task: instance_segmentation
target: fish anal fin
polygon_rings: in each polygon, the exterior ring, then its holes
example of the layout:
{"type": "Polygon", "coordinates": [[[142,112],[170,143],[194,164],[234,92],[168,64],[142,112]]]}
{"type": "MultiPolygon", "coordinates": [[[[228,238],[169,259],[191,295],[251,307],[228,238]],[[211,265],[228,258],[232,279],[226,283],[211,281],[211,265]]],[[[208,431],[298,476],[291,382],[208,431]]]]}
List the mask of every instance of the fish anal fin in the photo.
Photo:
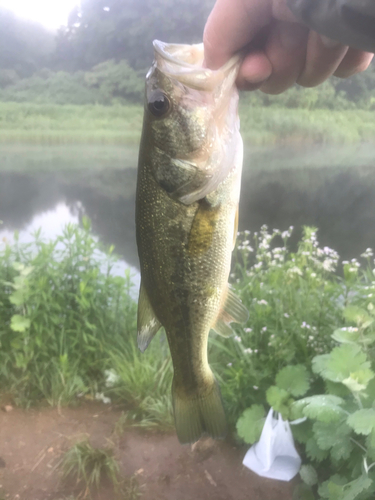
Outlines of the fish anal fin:
{"type": "Polygon", "coordinates": [[[229,337],[235,333],[229,325],[233,322],[238,323],[244,323],[248,320],[249,314],[246,308],[235,294],[228,287],[226,296],[223,308],[220,312],[213,329],[215,332],[224,337],[229,337]]]}
{"type": "Polygon", "coordinates": [[[141,282],[138,305],[137,324],[137,338],[138,348],[143,352],[146,350],[153,337],[154,337],[161,327],[162,325],[156,317],[153,310],[144,287],[141,282]]]}

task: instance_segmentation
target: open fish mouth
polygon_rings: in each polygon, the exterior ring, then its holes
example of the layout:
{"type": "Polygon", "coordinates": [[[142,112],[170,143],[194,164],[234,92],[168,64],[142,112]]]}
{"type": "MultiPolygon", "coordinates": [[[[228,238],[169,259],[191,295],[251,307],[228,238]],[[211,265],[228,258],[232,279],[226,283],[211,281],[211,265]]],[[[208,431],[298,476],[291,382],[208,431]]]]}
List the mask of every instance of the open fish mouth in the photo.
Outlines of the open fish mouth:
{"type": "Polygon", "coordinates": [[[223,80],[227,81],[229,85],[233,85],[237,75],[242,56],[239,54],[231,58],[227,63],[217,70],[211,70],[204,67],[204,50],[203,43],[190,45],[165,43],[155,39],[153,43],[155,54],[155,60],[157,68],[165,74],[194,89],[209,91],[220,85],[223,80]]]}

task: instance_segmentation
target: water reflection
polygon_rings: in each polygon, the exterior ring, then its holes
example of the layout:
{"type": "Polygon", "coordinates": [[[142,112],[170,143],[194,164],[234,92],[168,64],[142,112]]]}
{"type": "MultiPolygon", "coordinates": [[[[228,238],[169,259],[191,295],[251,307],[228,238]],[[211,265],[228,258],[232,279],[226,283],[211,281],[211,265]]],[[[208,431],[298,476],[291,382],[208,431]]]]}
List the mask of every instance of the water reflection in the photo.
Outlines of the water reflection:
{"type": "MultiPolygon", "coordinates": [[[[335,248],[344,259],[358,257],[366,248],[375,246],[375,170],[371,160],[370,148],[366,147],[361,157],[357,149],[352,155],[335,154],[335,149],[321,151],[320,155],[308,151],[280,149],[275,150],[265,149],[251,152],[245,165],[242,186],[240,210],[240,230],[247,229],[257,232],[263,223],[282,230],[293,224],[297,229],[294,239],[296,243],[302,225],[313,225],[319,228],[319,239],[322,244],[335,248]]],[[[40,227],[46,236],[53,237],[60,233],[63,226],[68,222],[78,222],[84,213],[91,219],[94,234],[107,244],[113,244],[126,263],[134,268],[139,267],[135,241],[134,206],[135,202],[136,168],[119,169],[121,155],[116,148],[116,168],[104,168],[102,162],[97,167],[54,171],[38,171],[36,167],[25,172],[0,171],[0,218],[4,223],[1,229],[0,236],[10,238],[13,230],[19,230],[21,240],[27,241],[31,232],[40,227]]],[[[134,163],[134,150],[123,164],[134,163]]],[[[106,167],[110,164],[110,147],[106,157],[106,167]]],[[[125,149],[121,154],[128,155],[125,149]]]]}

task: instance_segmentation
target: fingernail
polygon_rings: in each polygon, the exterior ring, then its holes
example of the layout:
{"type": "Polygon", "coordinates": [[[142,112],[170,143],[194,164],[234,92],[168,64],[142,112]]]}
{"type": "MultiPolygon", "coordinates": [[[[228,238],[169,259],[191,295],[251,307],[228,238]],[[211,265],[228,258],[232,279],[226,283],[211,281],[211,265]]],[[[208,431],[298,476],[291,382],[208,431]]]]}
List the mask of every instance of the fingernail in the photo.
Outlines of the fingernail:
{"type": "Polygon", "coordinates": [[[336,40],[334,40],[323,35],[320,35],[321,40],[323,45],[327,48],[330,49],[338,48],[341,44],[341,42],[339,42],[336,40]]]}

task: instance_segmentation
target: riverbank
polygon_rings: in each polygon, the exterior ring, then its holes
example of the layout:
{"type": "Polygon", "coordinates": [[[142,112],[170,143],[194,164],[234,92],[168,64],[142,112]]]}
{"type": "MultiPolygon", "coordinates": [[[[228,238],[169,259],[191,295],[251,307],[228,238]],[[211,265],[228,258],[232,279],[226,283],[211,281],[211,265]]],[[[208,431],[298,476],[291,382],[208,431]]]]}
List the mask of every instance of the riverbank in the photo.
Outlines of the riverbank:
{"type": "MultiPolygon", "coordinates": [[[[59,105],[0,102],[0,144],[20,143],[45,145],[56,144],[136,145],[139,141],[141,132],[143,109],[141,105],[115,106],[89,105],[59,105]]],[[[285,144],[354,144],[364,142],[375,142],[375,123],[373,111],[357,110],[336,111],[321,109],[314,110],[267,107],[249,107],[243,101],[240,105],[241,129],[245,144],[255,146],[285,144]]]]}

